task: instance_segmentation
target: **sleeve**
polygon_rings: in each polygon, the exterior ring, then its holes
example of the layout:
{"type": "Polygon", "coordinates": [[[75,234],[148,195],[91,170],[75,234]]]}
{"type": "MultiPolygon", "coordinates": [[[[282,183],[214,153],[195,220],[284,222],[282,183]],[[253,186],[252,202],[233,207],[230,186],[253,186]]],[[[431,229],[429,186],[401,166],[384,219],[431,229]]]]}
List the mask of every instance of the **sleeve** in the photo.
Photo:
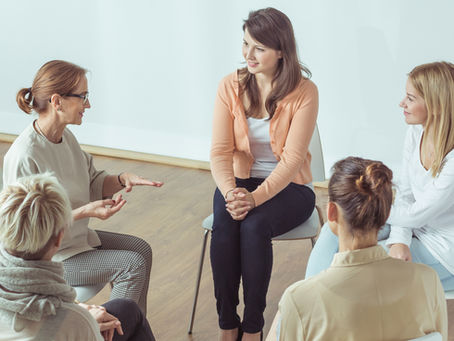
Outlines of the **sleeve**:
{"type": "Polygon", "coordinates": [[[233,166],[234,136],[234,117],[228,104],[225,87],[226,87],[226,83],[225,79],[219,85],[215,101],[212,136],[212,142],[210,154],[210,160],[211,172],[215,182],[221,192],[224,196],[231,189],[235,188],[236,184],[234,175],[233,166]]]}
{"type": "Polygon", "coordinates": [[[412,228],[400,225],[397,224],[394,219],[394,212],[401,210],[401,207],[407,207],[415,202],[415,199],[412,192],[409,180],[409,172],[411,155],[414,150],[416,143],[414,137],[415,133],[413,127],[409,127],[406,134],[403,152],[403,155],[401,167],[401,173],[398,181],[397,182],[395,199],[387,223],[391,225],[390,235],[385,245],[400,243],[410,246],[412,237],[412,228]]]}
{"type": "Polygon", "coordinates": [[[18,178],[31,175],[40,173],[38,166],[32,158],[24,157],[18,154],[16,156],[12,150],[12,153],[7,153],[4,159],[3,172],[3,186],[6,186],[15,182],[18,178]]]}
{"type": "Polygon", "coordinates": [[[452,203],[454,199],[454,158],[446,160],[446,161],[440,174],[431,180],[431,183],[424,187],[424,199],[416,200],[412,203],[402,202],[394,207],[388,220],[391,225],[404,226],[410,226],[416,228],[424,226],[434,218],[443,215],[448,211],[452,210],[452,203]]]}
{"type": "Polygon", "coordinates": [[[252,194],[257,206],[263,203],[273,197],[286,187],[294,178],[296,174],[306,160],[310,142],[314,131],[318,113],[318,91],[316,86],[311,81],[304,91],[304,98],[301,104],[295,112],[293,116],[285,143],[279,162],[273,171],[257,189],[252,194]]]}
{"type": "Polygon", "coordinates": [[[290,291],[287,289],[284,293],[279,303],[279,310],[281,317],[279,331],[279,341],[304,341],[304,330],[301,318],[290,291]]]}
{"type": "Polygon", "coordinates": [[[102,199],[102,194],[105,177],[109,174],[104,171],[99,171],[95,169],[93,158],[88,152],[82,151],[82,152],[87,163],[88,170],[89,174],[90,184],[90,201],[93,201],[102,199]]]}

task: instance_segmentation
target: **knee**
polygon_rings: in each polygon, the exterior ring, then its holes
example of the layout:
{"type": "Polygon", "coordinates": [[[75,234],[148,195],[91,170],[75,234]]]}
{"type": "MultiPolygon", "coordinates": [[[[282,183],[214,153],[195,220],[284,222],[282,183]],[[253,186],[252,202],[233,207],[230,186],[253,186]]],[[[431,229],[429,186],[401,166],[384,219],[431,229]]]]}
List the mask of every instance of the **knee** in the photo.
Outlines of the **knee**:
{"type": "Polygon", "coordinates": [[[241,229],[240,227],[241,235],[241,239],[253,240],[271,240],[272,235],[272,231],[269,222],[263,217],[259,215],[254,216],[246,217],[241,224],[241,229]]]}
{"type": "Polygon", "coordinates": [[[134,300],[126,298],[117,298],[107,302],[103,305],[109,313],[113,315],[119,319],[124,324],[127,320],[130,324],[132,321],[139,321],[142,317],[142,313],[138,305],[134,300]]]}

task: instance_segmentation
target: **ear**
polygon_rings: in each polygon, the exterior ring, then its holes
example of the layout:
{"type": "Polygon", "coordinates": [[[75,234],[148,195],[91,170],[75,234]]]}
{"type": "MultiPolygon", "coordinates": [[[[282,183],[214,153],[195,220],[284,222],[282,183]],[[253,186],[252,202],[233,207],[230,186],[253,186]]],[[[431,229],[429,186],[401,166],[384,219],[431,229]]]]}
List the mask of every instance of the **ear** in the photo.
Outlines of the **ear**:
{"type": "Polygon", "coordinates": [[[328,202],[327,207],[327,217],[329,221],[336,222],[336,223],[338,222],[339,214],[337,205],[333,202],[328,202]]]}
{"type": "Polygon", "coordinates": [[[280,50],[278,50],[277,53],[279,59],[282,59],[282,51],[280,50]]]}
{"type": "Polygon", "coordinates": [[[53,94],[50,99],[50,103],[53,108],[57,111],[60,111],[61,109],[62,101],[62,97],[58,94],[53,94]]]}
{"type": "Polygon", "coordinates": [[[59,233],[58,232],[57,237],[55,241],[55,248],[56,246],[58,250],[59,249],[61,245],[64,235],[64,229],[61,229],[59,233]]]}

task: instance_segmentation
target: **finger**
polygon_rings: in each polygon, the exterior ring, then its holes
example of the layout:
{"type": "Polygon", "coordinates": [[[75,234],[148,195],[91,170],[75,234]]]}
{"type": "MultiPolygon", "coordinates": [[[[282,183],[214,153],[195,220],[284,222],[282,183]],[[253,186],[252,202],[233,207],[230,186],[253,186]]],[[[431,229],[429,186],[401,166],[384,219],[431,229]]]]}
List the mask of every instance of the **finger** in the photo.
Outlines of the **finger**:
{"type": "Polygon", "coordinates": [[[111,199],[104,199],[100,201],[101,205],[104,207],[108,206],[112,206],[115,205],[115,200],[111,199]]]}
{"type": "Polygon", "coordinates": [[[100,322],[99,324],[100,328],[101,331],[105,331],[111,329],[116,329],[118,320],[116,319],[113,320],[100,322]]]}
{"type": "Polygon", "coordinates": [[[118,320],[118,324],[116,328],[118,334],[120,335],[124,335],[124,333],[120,322],[118,320]]]}
{"type": "Polygon", "coordinates": [[[126,201],[127,200],[122,199],[119,203],[114,206],[112,206],[109,208],[107,208],[108,212],[110,212],[111,215],[116,213],[125,205],[126,201]]]}

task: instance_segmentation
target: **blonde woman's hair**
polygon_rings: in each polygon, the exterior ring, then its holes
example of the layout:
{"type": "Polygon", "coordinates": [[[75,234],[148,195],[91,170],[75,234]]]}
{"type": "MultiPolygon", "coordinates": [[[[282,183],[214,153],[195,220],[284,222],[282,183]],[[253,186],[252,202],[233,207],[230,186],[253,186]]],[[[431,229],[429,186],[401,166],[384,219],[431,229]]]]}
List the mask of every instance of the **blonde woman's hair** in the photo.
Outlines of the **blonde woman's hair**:
{"type": "Polygon", "coordinates": [[[40,260],[48,250],[51,243],[55,241],[58,233],[71,223],[72,217],[70,202],[64,189],[50,173],[19,178],[14,184],[6,186],[0,194],[0,240],[4,248],[17,257],[30,260],[40,260]]]}
{"type": "MultiPolygon", "coordinates": [[[[454,148],[454,64],[446,62],[436,62],[417,66],[409,74],[409,78],[416,89],[425,101],[428,116],[425,126],[426,136],[433,136],[433,140],[435,152],[434,159],[431,169],[432,176],[435,177],[441,172],[446,155],[454,148]]],[[[423,138],[423,144],[428,142],[423,138]]]]}

